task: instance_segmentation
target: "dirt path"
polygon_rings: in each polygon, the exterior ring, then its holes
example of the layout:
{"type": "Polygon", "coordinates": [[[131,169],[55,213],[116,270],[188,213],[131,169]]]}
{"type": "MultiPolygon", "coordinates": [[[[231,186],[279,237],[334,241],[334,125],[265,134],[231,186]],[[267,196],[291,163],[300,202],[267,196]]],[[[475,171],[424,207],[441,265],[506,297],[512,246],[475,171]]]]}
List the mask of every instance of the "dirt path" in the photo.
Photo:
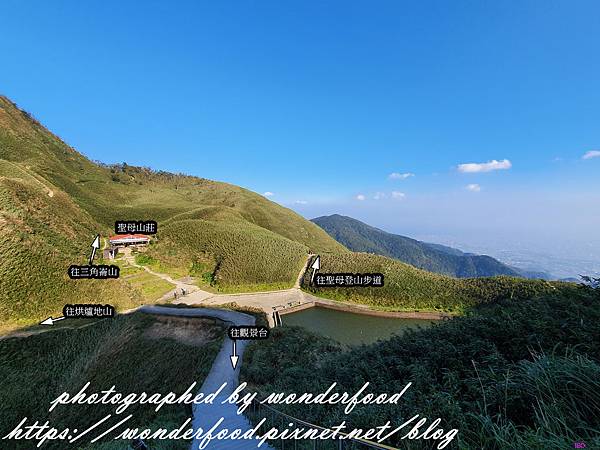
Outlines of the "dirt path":
{"type": "Polygon", "coordinates": [[[12,338],[24,338],[35,335],[47,332],[58,330],[62,330],[69,329],[73,330],[82,329],[95,324],[98,322],[94,321],[83,325],[75,326],[48,326],[44,328],[22,331],[11,331],[5,334],[0,335],[0,341],[5,339],[12,338]]]}
{"type": "Polygon", "coordinates": [[[153,275],[175,285],[173,289],[162,296],[159,301],[165,301],[176,300],[175,295],[183,297],[184,290],[188,296],[193,296],[194,301],[201,301],[209,297],[213,296],[213,294],[202,290],[193,284],[187,283],[181,280],[176,280],[168,275],[154,271],[146,266],[137,264],[133,255],[129,253],[124,256],[125,261],[131,266],[140,268],[153,275]]]}
{"type": "Polygon", "coordinates": [[[301,281],[308,267],[310,261],[313,256],[312,254],[307,256],[306,262],[300,272],[293,287],[289,289],[274,291],[227,294],[210,294],[207,296],[200,296],[195,293],[172,302],[178,304],[185,304],[190,306],[203,305],[207,305],[216,306],[231,303],[235,303],[241,306],[251,307],[260,309],[264,311],[272,328],[275,325],[273,317],[274,311],[304,304],[313,300],[306,298],[307,294],[300,290],[301,281]]]}
{"type": "Polygon", "coordinates": [[[180,280],[176,280],[168,275],[154,271],[148,267],[136,263],[134,256],[130,254],[126,254],[124,258],[128,264],[134,267],[140,268],[155,276],[175,285],[175,288],[164,295],[159,301],[168,301],[173,300],[173,304],[186,304],[190,305],[207,304],[215,305],[242,301],[244,305],[261,307],[261,305],[272,307],[278,305],[282,306],[286,304],[290,301],[297,301],[300,299],[296,292],[300,290],[301,283],[313,254],[309,254],[292,288],[283,290],[259,292],[250,292],[230,294],[215,294],[202,290],[198,287],[180,280]],[[258,296],[262,296],[262,301],[255,302],[255,300],[258,296]],[[181,297],[182,289],[186,291],[186,295],[181,297]],[[173,298],[176,291],[178,298],[173,298]]]}
{"type": "MultiPolygon", "coordinates": [[[[431,312],[389,312],[375,310],[366,305],[330,300],[315,296],[301,290],[300,285],[305,273],[309,268],[309,263],[314,255],[309,255],[298,277],[294,287],[285,290],[228,294],[212,294],[198,289],[190,294],[173,301],[174,304],[185,304],[189,306],[211,306],[215,307],[231,303],[235,303],[240,306],[261,309],[266,315],[270,326],[274,328],[275,324],[273,314],[277,310],[281,315],[309,307],[318,306],[357,313],[380,316],[402,318],[417,318],[437,320],[450,315],[431,312]]],[[[166,277],[167,281],[171,278],[166,277]]]]}
{"type": "Polygon", "coordinates": [[[298,289],[300,288],[304,275],[308,269],[309,264],[311,260],[315,255],[313,254],[309,254],[301,271],[298,276],[295,284],[292,288],[298,289]]]}
{"type": "MultiPolygon", "coordinates": [[[[157,302],[171,302],[175,304],[185,304],[191,306],[197,306],[201,305],[212,306],[223,305],[229,303],[236,303],[241,306],[247,306],[261,309],[266,313],[270,326],[274,326],[272,315],[273,309],[282,309],[305,301],[303,297],[304,293],[299,289],[300,283],[312,255],[308,255],[306,263],[301,271],[293,288],[275,291],[239,293],[233,294],[215,294],[205,291],[194,285],[181,280],[176,280],[166,274],[157,272],[146,266],[140,265],[135,262],[135,257],[130,253],[126,253],[123,259],[131,266],[141,269],[176,286],[160,298],[157,302]],[[181,296],[183,288],[187,294],[181,296]],[[177,298],[174,297],[177,292],[177,298]]],[[[25,337],[58,329],[58,327],[48,326],[48,328],[23,331],[16,330],[0,336],[0,340],[6,338],[25,337]]],[[[133,308],[125,311],[120,311],[120,314],[132,313],[139,308],[133,308]]],[[[61,327],[65,328],[76,328],[74,327],[61,327]]]]}
{"type": "MultiPolygon", "coordinates": [[[[156,272],[145,266],[136,264],[132,256],[126,256],[127,262],[131,265],[142,269],[155,276],[175,285],[174,289],[165,294],[159,301],[169,302],[191,306],[204,306],[217,307],[221,305],[234,303],[242,307],[250,307],[262,310],[265,314],[271,327],[275,326],[273,312],[277,311],[283,314],[314,306],[328,307],[334,309],[373,315],[402,318],[422,318],[435,320],[450,316],[446,314],[429,312],[389,312],[374,310],[367,305],[356,304],[330,300],[314,296],[300,289],[300,284],[312,255],[308,255],[307,260],[293,288],[275,291],[228,294],[215,294],[202,290],[196,286],[180,280],[176,280],[165,274],[156,272]],[[185,289],[187,295],[181,296],[181,289],[185,289]],[[178,293],[178,297],[174,299],[174,292],[178,293]]],[[[57,329],[52,326],[45,329],[16,331],[0,336],[0,339],[15,337],[25,337],[57,329]]],[[[130,310],[119,312],[124,314],[136,311],[137,307],[130,310]]]]}

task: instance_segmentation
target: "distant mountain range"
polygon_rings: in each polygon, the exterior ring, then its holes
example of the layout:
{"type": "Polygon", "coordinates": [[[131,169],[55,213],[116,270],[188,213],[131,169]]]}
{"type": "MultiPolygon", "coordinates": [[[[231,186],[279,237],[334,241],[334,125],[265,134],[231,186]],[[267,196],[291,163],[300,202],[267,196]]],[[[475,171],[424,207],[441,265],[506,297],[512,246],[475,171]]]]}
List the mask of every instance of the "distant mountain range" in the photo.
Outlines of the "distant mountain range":
{"type": "Polygon", "coordinates": [[[176,278],[189,275],[209,280],[215,289],[229,291],[276,289],[293,286],[309,252],[350,253],[317,226],[294,212],[268,200],[263,196],[229,184],[123,164],[108,166],[92,162],[49,131],[30,114],[20,109],[7,98],[0,95],[0,326],[35,323],[62,310],[66,303],[106,303],[125,310],[146,301],[146,290],[134,286],[125,275],[117,279],[83,282],[70,279],[66,271],[71,264],[83,264],[87,260],[90,241],[98,234],[105,236],[113,233],[116,220],[154,220],[158,222],[158,232],[145,254],[161,264],[161,270],[176,278]]]}
{"type": "Polygon", "coordinates": [[[460,280],[431,272],[467,277],[503,274],[518,275],[515,270],[489,257],[465,254],[453,248],[425,243],[384,232],[347,217],[333,216],[316,219],[316,224],[258,194],[233,185],[181,174],[175,174],[122,164],[109,166],[92,162],[49,131],[40,123],[5,97],[0,96],[0,329],[35,323],[62,310],[66,303],[109,303],[119,310],[127,309],[152,301],[153,281],[134,283],[125,268],[119,279],[79,281],[70,279],[67,272],[70,264],[86,264],[91,240],[97,235],[106,236],[113,233],[116,220],[156,220],[159,229],[144,255],[172,278],[191,276],[202,286],[222,292],[244,292],[292,287],[310,252],[323,254],[323,267],[331,271],[366,272],[385,271],[389,283],[381,289],[329,289],[326,294],[331,298],[373,305],[384,308],[459,311],[468,306],[497,298],[527,298],[554,290],[554,286],[509,278],[460,280]],[[356,250],[380,254],[352,253],[344,245],[356,250]]]}
{"type": "Polygon", "coordinates": [[[428,271],[462,278],[504,275],[531,278],[551,278],[548,274],[541,272],[526,272],[509,266],[489,256],[466,253],[454,248],[438,244],[427,243],[407,237],[386,232],[350,217],[334,214],[313,219],[311,220],[325,230],[329,235],[352,251],[372,253],[396,259],[411,265],[428,271]]]}

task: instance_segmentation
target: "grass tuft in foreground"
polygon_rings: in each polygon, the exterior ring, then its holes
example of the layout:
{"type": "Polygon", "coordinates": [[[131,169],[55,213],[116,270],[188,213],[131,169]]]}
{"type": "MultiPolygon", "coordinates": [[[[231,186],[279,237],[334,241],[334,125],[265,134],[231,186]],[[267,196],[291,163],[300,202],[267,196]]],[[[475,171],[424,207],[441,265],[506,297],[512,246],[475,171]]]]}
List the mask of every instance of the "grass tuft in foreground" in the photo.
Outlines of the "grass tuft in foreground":
{"type": "MultiPolygon", "coordinates": [[[[88,393],[104,391],[114,385],[117,392],[125,393],[166,393],[170,391],[182,393],[194,382],[200,387],[209,370],[218,351],[224,331],[214,320],[195,318],[160,317],[137,313],[103,320],[81,329],[65,329],[42,333],[25,338],[13,338],[0,340],[0,379],[4,380],[0,394],[0,414],[1,434],[5,435],[25,417],[42,421],[49,420],[55,428],[71,427],[83,430],[114,410],[108,405],[60,405],[52,412],[48,413],[49,403],[64,391],[75,394],[89,381],[88,393]]],[[[176,428],[192,415],[191,407],[183,405],[166,405],[157,414],[151,406],[131,406],[127,413],[134,417],[127,423],[127,427],[176,428]]],[[[151,447],[158,449],[187,449],[189,442],[164,442],[151,447]]],[[[10,441],[11,449],[32,449],[30,441],[10,441]]],[[[100,448],[122,450],[127,443],[119,442],[106,442],[100,448]]],[[[50,449],[63,449],[65,444],[57,441],[43,446],[50,449]]]]}
{"type": "MultiPolygon", "coordinates": [[[[459,429],[459,449],[508,449],[522,448],[547,449],[572,448],[574,442],[584,441],[590,449],[600,444],[600,299],[598,290],[582,289],[577,296],[567,297],[556,294],[545,298],[519,301],[506,300],[479,306],[467,316],[447,320],[426,330],[411,331],[388,340],[342,352],[326,340],[300,329],[275,329],[272,341],[249,345],[241,375],[260,392],[322,392],[335,381],[338,391],[355,392],[366,382],[371,383],[370,392],[399,393],[409,381],[412,385],[398,406],[362,406],[347,416],[336,406],[279,406],[283,411],[309,422],[332,427],[345,420],[353,428],[372,428],[390,421],[401,424],[416,413],[432,419],[441,417],[448,428],[459,429]]],[[[431,448],[423,441],[410,443],[395,436],[386,444],[403,449],[431,448]]]]}

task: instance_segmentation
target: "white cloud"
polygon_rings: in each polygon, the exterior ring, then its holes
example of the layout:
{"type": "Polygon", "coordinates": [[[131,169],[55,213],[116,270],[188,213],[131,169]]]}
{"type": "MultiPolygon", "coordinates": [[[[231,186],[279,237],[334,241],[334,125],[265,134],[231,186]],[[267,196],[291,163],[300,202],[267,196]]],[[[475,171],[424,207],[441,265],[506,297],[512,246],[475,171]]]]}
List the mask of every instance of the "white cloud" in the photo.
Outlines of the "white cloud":
{"type": "Polygon", "coordinates": [[[586,160],[589,159],[600,157],[600,151],[596,150],[590,150],[592,151],[587,151],[582,157],[582,159],[586,160]]]}
{"type": "Polygon", "coordinates": [[[471,173],[488,172],[496,170],[506,170],[512,168],[512,163],[507,159],[505,159],[500,161],[494,160],[484,163],[471,163],[459,164],[457,167],[458,171],[464,173],[471,173]]]}
{"type": "Polygon", "coordinates": [[[355,200],[364,201],[366,198],[366,196],[362,194],[358,194],[355,198],[357,199],[355,200]]]}
{"type": "Polygon", "coordinates": [[[481,190],[481,186],[478,184],[468,184],[466,187],[466,189],[472,192],[480,192],[481,190]]]}
{"type": "Polygon", "coordinates": [[[373,198],[376,200],[378,200],[382,199],[386,197],[386,194],[382,192],[376,192],[373,198]]]}
{"type": "Polygon", "coordinates": [[[397,199],[402,199],[406,197],[406,194],[402,192],[396,191],[392,191],[391,194],[392,198],[397,199]]]}
{"type": "Polygon", "coordinates": [[[266,193],[265,191],[263,195],[266,197],[271,197],[275,195],[273,192],[267,191],[266,193]]]}
{"type": "Polygon", "coordinates": [[[414,174],[409,172],[404,173],[392,172],[388,177],[389,179],[396,180],[402,180],[415,176],[414,174]]]}
{"type": "Polygon", "coordinates": [[[293,203],[300,205],[305,205],[309,203],[305,200],[297,200],[293,203]]]}

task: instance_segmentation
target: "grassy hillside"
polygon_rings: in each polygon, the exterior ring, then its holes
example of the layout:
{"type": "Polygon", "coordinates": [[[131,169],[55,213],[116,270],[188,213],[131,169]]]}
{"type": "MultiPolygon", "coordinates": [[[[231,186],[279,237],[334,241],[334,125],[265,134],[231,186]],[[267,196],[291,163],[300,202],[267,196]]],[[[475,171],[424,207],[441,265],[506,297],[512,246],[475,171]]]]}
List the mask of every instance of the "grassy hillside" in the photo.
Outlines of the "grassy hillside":
{"type": "Polygon", "coordinates": [[[347,253],[349,254],[321,255],[321,273],[383,273],[385,282],[383,287],[337,288],[316,288],[309,285],[309,273],[302,282],[305,289],[317,295],[338,300],[371,305],[377,308],[388,310],[427,310],[459,313],[472,306],[501,299],[517,299],[521,300],[540,297],[557,291],[568,292],[578,289],[576,285],[568,283],[532,280],[502,276],[497,277],[460,279],[437,274],[418,269],[394,259],[366,253],[347,253]]]}
{"type": "Polygon", "coordinates": [[[245,290],[274,289],[291,287],[305,263],[307,255],[306,246],[246,221],[221,222],[195,219],[173,220],[161,228],[158,243],[150,248],[148,255],[169,262],[174,265],[192,266],[192,270],[201,267],[204,273],[211,273],[210,281],[218,290],[227,292],[245,290]]]}
{"type": "Polygon", "coordinates": [[[426,272],[384,257],[350,252],[320,228],[291,211],[245,189],[196,177],[160,172],[126,165],[106,166],[93,163],[65,144],[5,98],[0,97],[0,267],[0,318],[6,326],[36,322],[60,311],[67,302],[110,303],[121,309],[159,298],[171,286],[133,275],[112,281],[70,281],[66,274],[69,264],[86,262],[91,240],[96,233],[109,234],[116,220],[153,219],[159,222],[159,231],[147,253],[147,261],[177,277],[192,275],[203,285],[222,292],[247,291],[288,287],[292,285],[309,251],[319,253],[323,259],[323,271],[384,272],[387,285],[381,289],[327,289],[327,295],[334,298],[370,304],[383,309],[420,309],[457,311],[486,300],[510,296],[527,298],[549,292],[561,285],[504,278],[463,281],[426,272]]]}
{"type": "Polygon", "coordinates": [[[312,219],[312,221],[321,227],[332,237],[353,251],[372,253],[397,259],[413,266],[432,272],[459,277],[482,277],[500,275],[520,276],[518,272],[508,266],[489,256],[465,254],[457,250],[442,246],[437,246],[418,241],[410,238],[385,232],[352,218],[335,214],[312,219]]]}
{"type": "MultiPolygon", "coordinates": [[[[138,313],[100,321],[81,329],[61,329],[28,337],[0,340],[0,378],[4,381],[0,394],[0,433],[4,436],[25,417],[42,422],[49,419],[54,427],[85,429],[108,414],[114,414],[114,408],[109,405],[92,405],[60,406],[48,413],[49,403],[64,391],[74,395],[89,381],[88,394],[107,390],[114,385],[116,391],[124,394],[135,393],[182,393],[194,382],[202,384],[219,350],[224,329],[212,320],[192,318],[158,317],[138,313]]],[[[163,427],[177,428],[192,414],[190,405],[167,405],[157,413],[148,405],[135,405],[126,413],[135,415],[126,426],[158,428],[163,427]]],[[[182,441],[154,443],[152,449],[188,449],[189,442],[182,441]]],[[[30,441],[13,441],[3,443],[3,448],[30,449],[36,446],[30,441]]],[[[113,441],[102,446],[95,444],[93,448],[116,450],[126,448],[129,442],[113,441]]],[[[64,449],[68,444],[58,441],[43,446],[49,449],[64,449]]]]}
{"type": "MultiPolygon", "coordinates": [[[[324,392],[333,382],[337,383],[336,392],[356,392],[366,382],[370,383],[368,392],[390,394],[400,392],[408,382],[413,383],[398,405],[375,405],[358,408],[349,415],[344,415],[340,406],[279,405],[278,409],[314,424],[333,426],[345,420],[350,428],[371,428],[387,423],[400,424],[417,413],[429,419],[422,431],[436,418],[441,417],[444,430],[455,428],[460,431],[454,442],[446,448],[499,450],[572,448],[574,442],[585,441],[588,448],[598,448],[600,442],[600,294],[581,287],[569,297],[554,293],[542,299],[513,302],[508,300],[476,308],[472,315],[443,322],[427,330],[413,331],[384,341],[343,352],[332,342],[299,329],[278,328],[273,331],[271,340],[249,345],[244,358],[242,377],[261,392],[314,393],[324,392]]],[[[436,448],[437,444],[425,440],[413,441],[400,439],[405,430],[386,441],[388,445],[405,450],[436,448]]]]}
{"type": "Polygon", "coordinates": [[[303,259],[309,250],[321,253],[348,251],[319,228],[292,211],[240,187],[190,176],[155,171],[125,164],[106,166],[90,161],[47,130],[29,114],[19,109],[6,98],[0,96],[0,253],[0,319],[5,326],[31,323],[58,313],[67,302],[111,303],[122,308],[138,305],[165,287],[149,290],[138,286],[139,279],[108,281],[72,281],[66,276],[69,264],[86,262],[91,241],[97,232],[105,236],[112,232],[115,220],[158,220],[159,232],[151,251],[152,257],[166,268],[178,266],[178,275],[209,275],[216,290],[250,290],[288,286],[294,282],[303,259]]]}
{"type": "Polygon", "coordinates": [[[123,164],[112,166],[99,165],[90,161],[47,130],[27,113],[20,110],[5,97],[0,96],[0,158],[25,166],[62,190],[71,197],[98,222],[111,228],[116,220],[125,217],[153,217],[160,222],[201,207],[221,208],[238,215],[244,220],[303,244],[318,252],[344,251],[343,247],[332,239],[318,227],[292,211],[266,199],[262,196],[237,186],[196,177],[153,170],[123,164]]]}
{"type": "Polygon", "coordinates": [[[76,205],[68,195],[26,168],[4,160],[0,160],[0,319],[3,327],[27,324],[60,312],[65,303],[109,303],[120,308],[136,307],[141,301],[140,295],[122,280],[96,280],[74,281],[67,276],[67,269],[72,263],[84,264],[89,254],[89,246],[99,227],[94,220],[76,205]]]}

